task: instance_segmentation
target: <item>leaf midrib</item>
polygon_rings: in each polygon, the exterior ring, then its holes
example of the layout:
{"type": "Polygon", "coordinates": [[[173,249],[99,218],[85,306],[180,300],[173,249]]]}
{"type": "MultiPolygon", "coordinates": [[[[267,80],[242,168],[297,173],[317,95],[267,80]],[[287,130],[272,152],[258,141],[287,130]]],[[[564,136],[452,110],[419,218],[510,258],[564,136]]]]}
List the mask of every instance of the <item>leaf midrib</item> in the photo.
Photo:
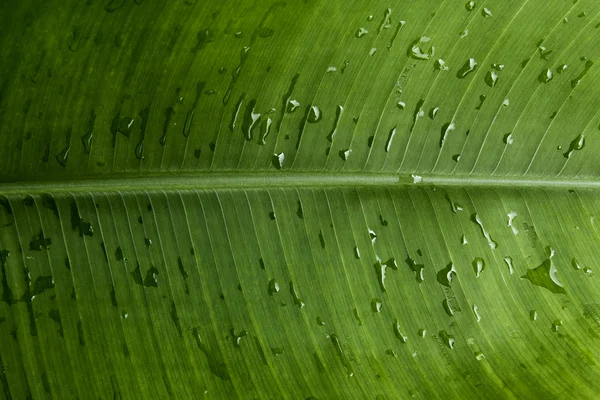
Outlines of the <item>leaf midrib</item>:
{"type": "Polygon", "coordinates": [[[212,173],[205,172],[201,173],[164,173],[147,175],[125,174],[107,176],[73,177],[69,179],[29,180],[6,182],[0,182],[0,195],[20,195],[46,193],[109,192],[144,191],[168,191],[202,189],[223,189],[323,187],[398,186],[405,187],[431,186],[440,187],[521,188],[565,188],[600,189],[600,180],[566,179],[553,179],[538,177],[488,177],[365,173],[305,173],[280,172],[276,173],[264,172],[226,172],[212,173]]]}

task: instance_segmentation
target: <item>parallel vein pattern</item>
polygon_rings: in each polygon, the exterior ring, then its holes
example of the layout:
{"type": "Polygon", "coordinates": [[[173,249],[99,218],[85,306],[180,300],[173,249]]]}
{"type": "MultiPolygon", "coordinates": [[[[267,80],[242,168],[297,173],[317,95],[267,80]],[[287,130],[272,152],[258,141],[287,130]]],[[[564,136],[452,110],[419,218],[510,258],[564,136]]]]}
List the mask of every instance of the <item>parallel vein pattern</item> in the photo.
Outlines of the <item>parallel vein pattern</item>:
{"type": "Polygon", "coordinates": [[[3,367],[0,385],[7,398],[169,397],[246,398],[365,398],[374,393],[384,398],[477,398],[592,397],[598,391],[600,314],[594,250],[582,238],[600,239],[596,218],[600,205],[594,192],[553,190],[456,190],[361,188],[354,189],[265,189],[116,193],[112,194],[43,195],[2,198],[0,213],[1,296],[0,311],[0,362],[3,367]]]}

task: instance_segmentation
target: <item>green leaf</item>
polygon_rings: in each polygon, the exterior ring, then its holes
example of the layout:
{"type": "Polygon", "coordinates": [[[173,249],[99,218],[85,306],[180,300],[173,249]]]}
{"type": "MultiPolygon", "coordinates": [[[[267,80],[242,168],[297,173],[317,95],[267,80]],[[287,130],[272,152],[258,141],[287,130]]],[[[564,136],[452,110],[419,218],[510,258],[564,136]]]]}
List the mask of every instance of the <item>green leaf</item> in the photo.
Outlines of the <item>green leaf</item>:
{"type": "Polygon", "coordinates": [[[391,3],[373,1],[201,1],[163,2],[132,0],[44,2],[25,0],[0,5],[0,324],[0,391],[6,399],[37,398],[321,398],[595,398],[600,391],[600,285],[596,276],[600,179],[599,62],[600,5],[594,1],[422,1],[391,3]]]}

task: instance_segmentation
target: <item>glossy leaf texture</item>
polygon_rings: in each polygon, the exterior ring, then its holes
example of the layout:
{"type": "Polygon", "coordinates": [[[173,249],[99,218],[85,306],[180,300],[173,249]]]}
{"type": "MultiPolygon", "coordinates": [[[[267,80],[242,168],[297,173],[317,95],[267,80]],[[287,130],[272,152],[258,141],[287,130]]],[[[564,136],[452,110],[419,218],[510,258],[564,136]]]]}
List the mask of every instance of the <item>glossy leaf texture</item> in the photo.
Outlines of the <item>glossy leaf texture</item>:
{"type": "Polygon", "coordinates": [[[595,1],[347,1],[302,0],[174,1],[128,0],[50,1],[4,1],[0,10],[0,391],[5,399],[147,398],[382,399],[411,398],[595,398],[600,391],[600,289],[597,277],[600,197],[599,152],[599,51],[600,5],[595,1]]]}

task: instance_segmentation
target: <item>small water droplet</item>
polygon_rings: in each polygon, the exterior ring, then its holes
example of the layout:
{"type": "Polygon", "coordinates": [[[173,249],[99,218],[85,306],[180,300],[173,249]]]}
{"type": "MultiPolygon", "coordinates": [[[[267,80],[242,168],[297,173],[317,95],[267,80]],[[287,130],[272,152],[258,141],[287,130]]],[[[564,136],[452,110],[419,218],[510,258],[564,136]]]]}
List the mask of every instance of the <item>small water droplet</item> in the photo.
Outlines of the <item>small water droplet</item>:
{"type": "Polygon", "coordinates": [[[463,79],[475,70],[478,64],[476,60],[473,58],[469,58],[465,63],[462,68],[458,71],[457,76],[459,79],[463,79]]]}
{"type": "Polygon", "coordinates": [[[406,103],[402,101],[398,101],[397,104],[398,109],[402,110],[405,109],[406,105],[406,103]]]}
{"type": "Polygon", "coordinates": [[[436,116],[439,111],[440,108],[439,107],[435,107],[431,109],[429,113],[429,116],[432,120],[435,119],[436,116]]]}
{"type": "Polygon", "coordinates": [[[484,270],[486,266],[485,261],[480,257],[478,257],[473,260],[472,265],[477,278],[479,278],[480,274],[484,270]]]}
{"type": "Polygon", "coordinates": [[[497,248],[497,244],[491,237],[484,227],[482,222],[478,214],[476,213],[471,215],[471,221],[477,224],[480,228],[484,237],[486,238],[491,249],[495,249],[497,248]]]}
{"type": "Polygon", "coordinates": [[[456,274],[457,272],[455,267],[453,263],[451,262],[444,268],[437,272],[437,281],[441,284],[445,286],[450,287],[453,278],[456,274]]]}
{"type": "Polygon", "coordinates": [[[400,326],[399,321],[396,319],[393,324],[393,330],[395,335],[402,343],[406,343],[408,339],[408,337],[403,333],[402,332],[400,326]]]}
{"type": "Polygon", "coordinates": [[[371,308],[373,312],[378,313],[381,311],[382,305],[383,304],[381,300],[377,298],[373,298],[371,304],[371,308]]]}
{"type": "Polygon", "coordinates": [[[320,121],[322,117],[321,110],[316,106],[311,106],[308,113],[307,121],[310,123],[315,123],[320,121]]]}
{"type": "Polygon", "coordinates": [[[568,151],[563,154],[564,157],[568,159],[572,154],[574,151],[578,151],[583,149],[585,146],[585,138],[583,134],[579,134],[576,138],[571,141],[568,151]]]}
{"type": "Polygon", "coordinates": [[[369,53],[369,56],[373,56],[375,53],[377,49],[374,47],[372,48],[371,49],[369,53]]]}
{"type": "Polygon", "coordinates": [[[345,150],[340,150],[338,154],[342,160],[346,161],[349,157],[351,155],[352,151],[351,149],[347,149],[345,150]]]}
{"type": "Polygon", "coordinates": [[[415,277],[418,283],[420,283],[424,281],[424,265],[422,264],[417,264],[417,262],[409,256],[405,261],[411,270],[415,273],[415,277]]]}
{"type": "Polygon", "coordinates": [[[482,16],[487,17],[491,17],[493,16],[491,11],[487,8],[484,7],[482,11],[482,16]]]}
{"type": "Polygon", "coordinates": [[[371,240],[371,243],[374,244],[376,240],[377,236],[375,232],[373,230],[369,229],[368,232],[369,232],[369,236],[371,240]]]}
{"type": "Polygon", "coordinates": [[[305,307],[305,303],[301,300],[299,296],[296,288],[293,282],[294,281],[290,281],[289,288],[290,286],[290,292],[292,296],[295,305],[301,308],[305,307]]]}
{"type": "Polygon", "coordinates": [[[321,319],[322,318],[318,316],[316,319],[317,324],[320,326],[326,325],[325,324],[325,322],[321,319]]]}
{"type": "Polygon", "coordinates": [[[512,275],[514,273],[513,262],[512,258],[509,256],[507,256],[503,258],[503,259],[507,265],[509,269],[509,273],[512,275]]]}
{"type": "Polygon", "coordinates": [[[439,330],[439,335],[443,342],[448,348],[453,349],[454,347],[455,341],[454,336],[449,334],[444,330],[439,330]]]}
{"type": "Polygon", "coordinates": [[[296,111],[300,106],[301,104],[296,100],[292,99],[288,101],[286,109],[286,113],[292,113],[296,111]]]}
{"type": "Polygon", "coordinates": [[[536,321],[538,316],[538,312],[535,310],[531,310],[530,313],[530,317],[531,321],[536,321]]]}
{"type": "Polygon", "coordinates": [[[361,38],[367,34],[368,32],[368,30],[362,27],[360,28],[359,28],[355,35],[357,38],[361,38]]]}
{"type": "Polygon", "coordinates": [[[470,30],[466,29],[460,33],[460,38],[464,38],[464,37],[468,36],[469,32],[469,31],[470,30]]]}
{"type": "Polygon", "coordinates": [[[274,278],[269,281],[268,288],[268,293],[271,297],[274,294],[279,292],[279,285],[274,278]]]}
{"type": "Polygon", "coordinates": [[[394,127],[390,132],[386,143],[385,150],[386,154],[390,149],[394,138],[396,134],[396,127],[394,127]]]}
{"type": "Polygon", "coordinates": [[[568,67],[567,64],[563,64],[558,67],[557,68],[557,72],[558,74],[562,74],[568,67]]]}
{"type": "Polygon", "coordinates": [[[477,322],[480,322],[481,318],[479,313],[478,310],[478,306],[475,304],[474,303],[472,308],[477,320],[477,322]]]}
{"type": "Polygon", "coordinates": [[[553,73],[551,69],[549,68],[547,68],[539,75],[538,80],[543,83],[549,83],[553,78],[553,73]]]}
{"type": "Polygon", "coordinates": [[[465,7],[467,11],[471,11],[474,10],[475,6],[475,2],[473,1],[469,1],[465,3],[465,7]]]}
{"type": "Polygon", "coordinates": [[[460,154],[456,154],[452,156],[452,160],[456,162],[460,161],[461,156],[460,154]]]}
{"type": "Polygon", "coordinates": [[[430,42],[431,38],[426,36],[422,36],[415,40],[412,45],[409,49],[409,55],[414,58],[418,60],[428,60],[434,55],[435,51],[434,46],[430,46],[428,50],[426,48],[424,51],[424,45],[430,42]]]}
{"type": "Polygon", "coordinates": [[[554,51],[548,49],[547,50],[545,46],[539,46],[539,51],[541,59],[546,60],[547,60],[549,59],[549,55],[554,51]]]}
{"type": "Polygon", "coordinates": [[[502,106],[507,107],[510,105],[510,101],[507,97],[506,100],[505,98],[502,104],[502,106]]]}
{"type": "Polygon", "coordinates": [[[283,163],[285,159],[285,157],[284,153],[280,153],[276,154],[273,154],[272,161],[273,166],[277,169],[279,170],[280,169],[283,167],[283,163]]]}
{"type": "Polygon", "coordinates": [[[558,332],[558,328],[562,325],[562,320],[558,319],[555,319],[552,323],[551,327],[551,331],[556,332],[558,332]]]}
{"type": "Polygon", "coordinates": [[[493,88],[497,83],[498,81],[498,75],[496,72],[492,71],[488,71],[487,75],[486,73],[485,81],[487,85],[493,88]]]}
{"type": "Polygon", "coordinates": [[[449,133],[455,130],[455,124],[452,122],[448,122],[443,125],[441,129],[440,147],[443,147],[443,145],[449,133]]]}
{"type": "Polygon", "coordinates": [[[425,338],[426,336],[426,329],[422,328],[420,330],[419,328],[418,334],[421,338],[425,338]]]}
{"type": "Polygon", "coordinates": [[[446,63],[445,60],[441,59],[437,59],[434,64],[434,67],[436,70],[445,71],[449,70],[449,68],[446,63]]]}

